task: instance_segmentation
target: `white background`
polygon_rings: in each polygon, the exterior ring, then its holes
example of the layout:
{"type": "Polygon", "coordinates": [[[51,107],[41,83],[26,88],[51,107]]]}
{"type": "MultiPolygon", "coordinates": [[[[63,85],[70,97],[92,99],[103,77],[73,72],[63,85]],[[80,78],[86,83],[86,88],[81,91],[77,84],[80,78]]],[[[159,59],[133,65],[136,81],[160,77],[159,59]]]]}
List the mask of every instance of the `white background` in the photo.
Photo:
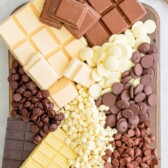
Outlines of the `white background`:
{"type": "MultiPolygon", "coordinates": [[[[140,0],[150,5],[155,8],[158,12],[160,16],[161,20],[161,142],[162,168],[168,168],[168,113],[167,109],[168,107],[168,4],[165,3],[164,0],[140,0]]],[[[1,167],[3,152],[4,139],[6,126],[6,120],[9,110],[8,81],[7,83],[8,71],[8,52],[4,45],[0,41],[0,167],[1,167]]],[[[9,16],[12,11],[18,6],[27,1],[25,0],[0,0],[0,21],[1,21],[8,16],[9,16]]]]}

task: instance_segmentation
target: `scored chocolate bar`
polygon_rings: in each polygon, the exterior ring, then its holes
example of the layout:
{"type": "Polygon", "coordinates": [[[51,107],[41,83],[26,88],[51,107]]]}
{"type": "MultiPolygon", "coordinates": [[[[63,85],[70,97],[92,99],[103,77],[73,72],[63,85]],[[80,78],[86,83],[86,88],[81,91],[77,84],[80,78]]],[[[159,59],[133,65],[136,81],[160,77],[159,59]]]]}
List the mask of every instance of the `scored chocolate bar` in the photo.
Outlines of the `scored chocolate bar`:
{"type": "Polygon", "coordinates": [[[111,34],[117,34],[121,33],[128,28],[132,26],[135,22],[139,20],[145,16],[146,12],[144,6],[136,0],[88,0],[88,3],[102,16],[98,23],[97,23],[86,33],[86,37],[91,46],[97,45],[101,45],[108,40],[111,34]]]}
{"type": "Polygon", "coordinates": [[[63,24],[59,21],[55,19],[54,19],[48,15],[49,10],[52,5],[52,7],[55,5],[51,4],[59,1],[51,0],[46,0],[44,5],[43,10],[39,19],[40,19],[41,22],[50,26],[54,27],[58,29],[61,29],[62,25],[63,24]]]}
{"type": "Polygon", "coordinates": [[[30,132],[30,128],[32,124],[31,122],[27,123],[24,123],[23,121],[15,119],[8,119],[7,123],[7,127],[6,134],[4,152],[3,163],[2,168],[19,168],[23,162],[29,155],[34,149],[36,146],[32,141],[34,134],[30,132]]]}

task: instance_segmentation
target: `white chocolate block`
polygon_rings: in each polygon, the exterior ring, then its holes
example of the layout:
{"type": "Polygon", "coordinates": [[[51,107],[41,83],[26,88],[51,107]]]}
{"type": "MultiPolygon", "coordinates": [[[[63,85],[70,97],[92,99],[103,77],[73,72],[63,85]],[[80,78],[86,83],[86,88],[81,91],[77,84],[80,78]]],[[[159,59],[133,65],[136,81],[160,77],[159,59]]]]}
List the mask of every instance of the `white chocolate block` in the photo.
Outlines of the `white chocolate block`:
{"type": "Polygon", "coordinates": [[[16,12],[16,14],[14,14],[14,16],[22,27],[23,27],[24,31],[28,34],[32,33],[34,31],[40,27],[42,26],[42,25],[39,20],[36,16],[34,12],[32,10],[30,5],[28,5],[26,6],[20,10],[18,11],[20,12],[16,12]]]}
{"type": "Polygon", "coordinates": [[[58,48],[58,44],[53,38],[48,31],[44,28],[41,30],[32,37],[32,39],[35,44],[40,52],[45,56],[51,52],[58,48]]]}
{"type": "Polygon", "coordinates": [[[63,76],[63,72],[65,68],[66,68],[69,62],[69,60],[66,55],[63,51],[59,51],[53,55],[47,59],[47,60],[54,70],[58,73],[60,78],[63,76]]]}
{"type": "Polygon", "coordinates": [[[54,71],[44,58],[43,58],[34,65],[27,71],[28,75],[33,79],[40,89],[47,89],[53,85],[59,78],[58,74],[54,71]]]}
{"type": "Polygon", "coordinates": [[[53,85],[51,86],[53,87],[49,88],[50,93],[53,100],[59,107],[60,108],[61,108],[71,101],[78,96],[78,92],[77,91],[74,83],[68,79],[67,78],[63,78],[61,79],[53,85]]]}
{"type": "Polygon", "coordinates": [[[79,54],[81,49],[82,49],[87,46],[81,41],[83,40],[77,39],[79,40],[75,39],[65,47],[66,50],[70,56],[70,57],[74,58],[75,57],[80,59],[80,55],[79,54]]]}
{"type": "Polygon", "coordinates": [[[18,26],[14,21],[12,18],[8,18],[8,19],[4,21],[4,22],[0,24],[0,34],[1,38],[2,38],[9,49],[10,49],[15,45],[25,39],[25,35],[24,34],[18,26]]]}
{"type": "Polygon", "coordinates": [[[15,57],[20,63],[20,64],[24,66],[28,63],[29,59],[36,53],[35,47],[34,49],[33,47],[30,43],[29,41],[26,41],[13,50],[13,53],[15,57]]]}
{"type": "Polygon", "coordinates": [[[72,34],[63,26],[61,26],[63,27],[59,30],[55,28],[51,27],[51,31],[53,32],[59,41],[59,42],[63,44],[64,43],[68,41],[73,38],[74,38],[72,34]]]}
{"type": "Polygon", "coordinates": [[[91,67],[75,58],[73,58],[70,62],[68,66],[67,67],[64,72],[64,76],[77,83],[88,88],[89,87],[94,83],[93,79],[92,78],[92,69],[91,67]]]}
{"type": "Polygon", "coordinates": [[[33,6],[37,11],[39,16],[40,16],[41,12],[42,12],[45,1],[46,0],[32,0],[30,1],[33,6]]]}

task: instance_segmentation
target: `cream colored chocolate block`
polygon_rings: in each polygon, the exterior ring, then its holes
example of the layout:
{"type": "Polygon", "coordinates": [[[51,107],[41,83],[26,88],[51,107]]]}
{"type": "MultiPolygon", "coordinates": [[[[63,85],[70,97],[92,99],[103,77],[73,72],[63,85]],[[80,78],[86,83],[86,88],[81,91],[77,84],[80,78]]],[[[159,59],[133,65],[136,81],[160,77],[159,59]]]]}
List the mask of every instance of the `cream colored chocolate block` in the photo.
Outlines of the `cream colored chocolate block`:
{"type": "Polygon", "coordinates": [[[47,59],[47,60],[54,70],[58,73],[60,78],[63,76],[63,72],[65,68],[66,68],[69,62],[69,60],[66,55],[63,51],[59,51],[53,55],[47,59]]]}
{"type": "Polygon", "coordinates": [[[21,168],[68,168],[70,167],[69,162],[68,164],[69,159],[76,159],[77,156],[76,155],[73,151],[69,145],[68,147],[65,143],[65,138],[66,140],[67,136],[63,130],[59,128],[54,132],[50,132],[43,140],[41,144],[39,144],[22,165],[21,168]],[[56,143],[54,142],[59,142],[57,143],[62,144],[61,148],[54,145],[56,143]],[[58,139],[59,135],[61,138],[58,139]]]}
{"type": "Polygon", "coordinates": [[[29,72],[28,71],[34,64],[35,66],[35,62],[36,63],[42,59],[44,57],[38,52],[34,54],[31,58],[32,59],[29,59],[26,65],[26,66],[23,67],[25,72],[29,72]]]}
{"type": "Polygon", "coordinates": [[[40,16],[41,12],[42,12],[45,1],[46,0],[32,0],[30,1],[33,6],[37,11],[39,16],[40,16]]]}
{"type": "Polygon", "coordinates": [[[27,71],[28,74],[31,78],[38,86],[39,88],[43,90],[43,89],[47,89],[53,85],[59,78],[58,74],[54,71],[44,58],[43,58],[39,61],[28,70],[27,71]]]}
{"type": "Polygon", "coordinates": [[[12,18],[11,17],[9,18],[0,24],[0,36],[4,41],[8,48],[11,49],[20,42],[24,40],[27,37],[24,34],[12,18]]]}
{"type": "Polygon", "coordinates": [[[49,88],[50,94],[53,100],[59,107],[60,108],[61,108],[71,101],[78,96],[78,93],[74,83],[68,79],[67,78],[63,78],[61,79],[49,88]]]}
{"type": "Polygon", "coordinates": [[[65,48],[68,53],[72,58],[75,57],[80,59],[79,53],[82,48],[86,47],[86,46],[83,42],[83,41],[79,39],[75,39],[70,43],[69,43],[65,48]]]}
{"type": "Polygon", "coordinates": [[[92,72],[92,71],[91,67],[90,67],[86,64],[79,60],[75,58],[73,58],[70,62],[68,66],[65,70],[64,72],[64,76],[75,82],[88,88],[94,83],[94,82],[91,76],[92,72]]]}
{"type": "Polygon", "coordinates": [[[70,40],[70,39],[74,39],[73,35],[63,26],[62,26],[60,30],[55,28],[51,27],[52,32],[53,32],[59,41],[59,42],[63,44],[64,43],[70,40]]]}
{"type": "Polygon", "coordinates": [[[29,34],[33,32],[42,26],[42,25],[39,20],[38,18],[33,11],[30,5],[31,4],[27,5],[23,8],[17,12],[13,15],[17,20],[19,23],[23,28],[26,33],[29,34]]]}
{"type": "Polygon", "coordinates": [[[36,52],[35,48],[33,48],[33,47],[29,41],[26,41],[13,50],[13,52],[12,52],[15,57],[19,62],[22,66],[25,66],[32,57],[36,52]]]}
{"type": "Polygon", "coordinates": [[[51,34],[46,30],[48,29],[43,28],[43,29],[36,33],[32,38],[33,41],[37,47],[40,52],[45,56],[50,53],[57,49],[59,46],[59,45],[54,39],[51,34]]]}

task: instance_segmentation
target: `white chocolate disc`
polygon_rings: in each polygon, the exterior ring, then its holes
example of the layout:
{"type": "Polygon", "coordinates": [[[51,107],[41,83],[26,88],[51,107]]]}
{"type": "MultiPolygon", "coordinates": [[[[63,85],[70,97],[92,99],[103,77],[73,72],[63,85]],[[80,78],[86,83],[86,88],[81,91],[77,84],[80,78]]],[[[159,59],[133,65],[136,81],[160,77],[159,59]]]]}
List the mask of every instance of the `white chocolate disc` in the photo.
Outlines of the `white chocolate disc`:
{"type": "Polygon", "coordinates": [[[113,43],[114,42],[117,35],[118,34],[116,34],[112,35],[109,39],[109,42],[113,43]]]}
{"type": "Polygon", "coordinates": [[[136,39],[137,38],[141,38],[141,39],[145,37],[147,35],[147,31],[145,27],[143,26],[145,25],[138,25],[140,26],[136,26],[133,31],[133,33],[136,39]]]}
{"type": "Polygon", "coordinates": [[[96,82],[98,82],[102,80],[102,76],[98,74],[97,69],[94,69],[92,72],[92,79],[96,82]]]}
{"type": "Polygon", "coordinates": [[[104,95],[106,93],[112,92],[110,91],[113,89],[109,88],[104,89],[101,93],[101,95],[104,95]]]}
{"type": "Polygon", "coordinates": [[[112,45],[112,43],[111,42],[107,42],[103,44],[102,47],[103,51],[107,51],[112,45]]]}
{"type": "Polygon", "coordinates": [[[99,84],[94,84],[89,88],[89,92],[90,96],[91,96],[96,99],[101,96],[102,88],[99,84]]]}
{"type": "Polygon", "coordinates": [[[118,71],[122,73],[126,71],[126,70],[130,70],[133,65],[133,63],[131,61],[122,59],[119,61],[119,64],[118,71]]]}
{"type": "Polygon", "coordinates": [[[83,61],[86,61],[88,59],[93,58],[93,49],[89,47],[84,47],[86,48],[81,49],[80,54],[80,59],[81,57],[83,61]]]}
{"type": "Polygon", "coordinates": [[[119,63],[119,59],[112,57],[114,56],[111,56],[107,57],[104,63],[105,68],[109,70],[110,71],[116,71],[118,67],[119,63]]]}
{"type": "Polygon", "coordinates": [[[115,58],[120,58],[121,56],[121,51],[119,47],[116,45],[114,45],[110,47],[107,52],[107,55],[112,56],[115,58]]]}
{"type": "Polygon", "coordinates": [[[132,29],[133,32],[137,26],[142,26],[143,24],[143,22],[141,21],[137,21],[137,22],[133,24],[132,29]]]}
{"type": "Polygon", "coordinates": [[[94,56],[93,57],[93,61],[97,64],[99,64],[103,58],[103,51],[101,47],[93,47],[94,56]]]}
{"type": "Polygon", "coordinates": [[[93,62],[93,58],[88,58],[86,61],[89,66],[91,67],[95,67],[96,65],[94,61],[93,62]]]}
{"type": "Polygon", "coordinates": [[[145,20],[144,26],[146,29],[148,34],[154,33],[156,29],[156,23],[152,20],[147,20],[146,22],[145,20]]]}
{"type": "Polygon", "coordinates": [[[128,46],[129,44],[132,48],[134,46],[135,42],[135,38],[131,30],[129,29],[128,28],[125,32],[126,37],[127,35],[128,41],[128,46]]]}
{"type": "Polygon", "coordinates": [[[106,82],[106,88],[113,87],[111,86],[115,83],[120,81],[116,78],[114,77],[113,77],[111,78],[109,78],[106,82]]]}
{"type": "Polygon", "coordinates": [[[107,77],[110,73],[111,72],[107,70],[102,63],[98,65],[97,70],[98,74],[105,77],[106,75],[107,77]]]}

